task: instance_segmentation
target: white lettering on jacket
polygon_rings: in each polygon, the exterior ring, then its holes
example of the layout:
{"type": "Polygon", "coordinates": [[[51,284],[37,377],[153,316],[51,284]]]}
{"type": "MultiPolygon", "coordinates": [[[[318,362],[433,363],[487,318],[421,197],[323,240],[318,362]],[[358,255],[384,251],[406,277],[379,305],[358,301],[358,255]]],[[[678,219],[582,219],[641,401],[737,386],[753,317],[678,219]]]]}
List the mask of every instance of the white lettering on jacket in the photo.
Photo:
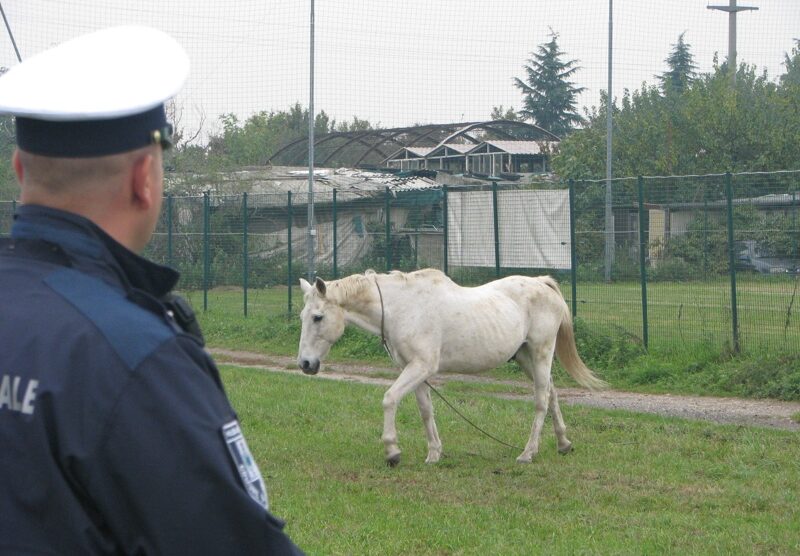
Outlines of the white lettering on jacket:
{"type": "Polygon", "coordinates": [[[34,404],[36,397],[36,390],[40,381],[33,379],[28,380],[24,388],[21,388],[23,381],[20,376],[14,376],[5,374],[0,379],[0,410],[5,409],[30,415],[34,413],[34,404]]]}

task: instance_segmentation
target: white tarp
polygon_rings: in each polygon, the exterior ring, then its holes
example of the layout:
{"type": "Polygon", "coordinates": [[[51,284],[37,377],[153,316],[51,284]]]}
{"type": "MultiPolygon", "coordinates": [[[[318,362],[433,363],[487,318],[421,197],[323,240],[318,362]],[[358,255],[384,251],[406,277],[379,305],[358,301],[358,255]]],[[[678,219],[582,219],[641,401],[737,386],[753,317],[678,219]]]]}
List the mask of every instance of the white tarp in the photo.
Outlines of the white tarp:
{"type": "MultiPolygon", "coordinates": [[[[498,193],[499,258],[501,267],[522,268],[569,269],[571,264],[570,247],[569,195],[567,190],[507,190],[498,193]]],[[[494,209],[491,191],[472,192],[450,192],[447,197],[448,213],[448,263],[455,266],[495,267],[494,209]]]]}

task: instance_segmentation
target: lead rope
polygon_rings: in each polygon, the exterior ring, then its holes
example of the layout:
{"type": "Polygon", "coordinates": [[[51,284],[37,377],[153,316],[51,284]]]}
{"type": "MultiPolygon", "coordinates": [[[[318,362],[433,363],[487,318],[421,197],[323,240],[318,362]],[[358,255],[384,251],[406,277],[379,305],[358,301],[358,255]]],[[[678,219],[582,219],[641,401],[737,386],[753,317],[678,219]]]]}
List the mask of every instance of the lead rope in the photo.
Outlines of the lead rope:
{"type": "MultiPolygon", "coordinates": [[[[519,447],[508,443],[494,436],[477,425],[468,418],[454,406],[426,379],[424,383],[452,410],[467,423],[481,433],[502,445],[517,450],[523,450],[519,447]]],[[[381,307],[381,342],[387,354],[391,360],[394,360],[390,351],[385,334],[385,313],[382,292],[378,283],[377,278],[374,279],[379,295],[381,307]]]]}

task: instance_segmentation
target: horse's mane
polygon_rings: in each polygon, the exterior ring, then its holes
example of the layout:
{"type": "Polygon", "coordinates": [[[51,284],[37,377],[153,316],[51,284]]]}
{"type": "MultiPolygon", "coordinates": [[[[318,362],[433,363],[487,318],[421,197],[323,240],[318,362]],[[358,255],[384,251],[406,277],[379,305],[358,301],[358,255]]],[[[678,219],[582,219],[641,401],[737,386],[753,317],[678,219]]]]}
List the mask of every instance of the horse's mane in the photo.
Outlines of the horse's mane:
{"type": "Polygon", "coordinates": [[[377,290],[374,279],[379,276],[381,281],[388,279],[401,281],[407,283],[419,280],[437,281],[444,280],[450,281],[449,277],[437,269],[429,268],[407,273],[395,270],[385,274],[380,274],[368,269],[364,274],[354,274],[328,283],[326,296],[339,305],[356,302],[360,300],[367,301],[377,290]]]}
{"type": "Polygon", "coordinates": [[[362,297],[366,298],[365,292],[370,288],[374,288],[374,281],[366,275],[358,274],[354,274],[328,283],[326,297],[340,305],[345,303],[354,301],[362,297]]]}

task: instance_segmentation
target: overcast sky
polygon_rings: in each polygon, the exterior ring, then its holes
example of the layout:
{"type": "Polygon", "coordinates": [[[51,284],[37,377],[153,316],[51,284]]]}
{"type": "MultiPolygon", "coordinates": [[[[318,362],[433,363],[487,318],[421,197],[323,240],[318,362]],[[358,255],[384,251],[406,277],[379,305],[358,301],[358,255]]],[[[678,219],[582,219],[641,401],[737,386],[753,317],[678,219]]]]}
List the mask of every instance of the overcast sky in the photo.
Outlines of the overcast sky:
{"type": "MultiPolygon", "coordinates": [[[[551,27],[557,34],[566,59],[577,59],[582,69],[575,76],[576,84],[587,88],[580,101],[587,106],[596,104],[607,79],[608,0],[316,0],[316,108],[339,120],[350,120],[354,115],[385,127],[488,119],[493,105],[521,107],[521,94],[513,85],[513,76],[524,77],[523,65],[537,46],[548,41],[551,27]]],[[[219,130],[218,115],[232,112],[242,120],[257,111],[285,109],[297,101],[307,106],[309,95],[309,0],[234,0],[211,2],[193,0],[0,0],[23,59],[76,35],[116,24],[147,24],[173,34],[191,55],[192,76],[177,100],[183,111],[182,125],[189,132],[205,117],[205,134],[219,130]]],[[[700,71],[709,71],[716,51],[723,61],[727,55],[728,14],[707,9],[709,4],[727,4],[728,0],[615,0],[614,5],[613,94],[618,97],[625,88],[634,89],[666,69],[664,60],[683,31],[700,71]]],[[[738,60],[767,70],[771,80],[783,72],[783,58],[800,36],[800,0],[739,0],[739,5],[760,7],[758,11],[741,12],[738,17],[738,60]]],[[[0,38],[0,65],[13,66],[17,61],[8,35],[3,28],[0,38]]]]}

